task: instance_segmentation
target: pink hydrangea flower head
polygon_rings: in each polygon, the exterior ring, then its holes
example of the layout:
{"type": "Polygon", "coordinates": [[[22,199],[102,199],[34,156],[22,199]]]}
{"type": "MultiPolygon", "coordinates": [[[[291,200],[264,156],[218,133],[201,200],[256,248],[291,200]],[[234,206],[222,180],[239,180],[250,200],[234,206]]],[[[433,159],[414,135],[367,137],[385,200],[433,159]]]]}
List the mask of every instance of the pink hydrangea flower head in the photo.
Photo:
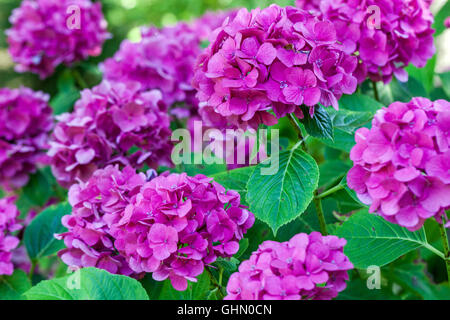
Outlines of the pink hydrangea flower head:
{"type": "Polygon", "coordinates": [[[450,17],[447,17],[444,23],[444,24],[446,28],[450,28],[450,17]]]}
{"type": "Polygon", "coordinates": [[[52,171],[59,182],[64,186],[70,186],[78,179],[86,181],[97,168],[102,168],[109,164],[120,164],[124,166],[130,165],[137,168],[145,164],[152,168],[162,165],[171,165],[170,155],[172,146],[169,139],[171,134],[169,117],[167,113],[167,106],[163,103],[161,92],[157,90],[143,91],[140,84],[136,82],[129,82],[123,83],[104,81],[96,87],[82,91],[81,99],[76,102],[73,112],[63,114],[57,117],[58,122],[53,133],[48,154],[52,159],[52,171]]]}
{"type": "Polygon", "coordinates": [[[337,42],[335,28],[331,22],[317,18],[305,11],[292,7],[282,8],[276,5],[263,9],[255,9],[250,12],[242,8],[233,20],[226,20],[222,27],[215,31],[215,39],[198,60],[193,85],[198,90],[197,97],[200,102],[200,113],[207,124],[216,127],[239,127],[245,129],[249,127],[256,129],[260,123],[271,125],[276,123],[276,119],[294,111],[302,118],[301,110],[298,106],[304,104],[310,107],[314,112],[314,106],[320,103],[338,108],[337,102],[343,93],[351,94],[356,90],[357,80],[352,74],[357,65],[357,59],[344,53],[337,42]],[[275,116],[268,111],[274,111],[275,116]]]}
{"type": "Polygon", "coordinates": [[[62,223],[69,231],[55,236],[59,239],[63,239],[66,247],[57,254],[69,266],[75,268],[91,266],[107,270],[112,273],[133,275],[133,271],[129,267],[124,256],[120,255],[114,247],[115,238],[111,235],[111,226],[119,221],[126,207],[136,195],[147,179],[143,173],[138,174],[130,167],[126,167],[121,171],[115,166],[110,166],[97,170],[88,181],[72,185],[69,190],[69,202],[72,207],[72,213],[63,217],[62,223]]]}
{"type": "Polygon", "coordinates": [[[12,275],[14,270],[14,266],[11,260],[12,256],[12,252],[18,245],[20,241],[17,237],[13,235],[13,231],[14,232],[21,229],[23,227],[18,223],[19,212],[17,208],[14,203],[16,197],[8,197],[0,199],[0,275],[12,275]]]}
{"type": "Polygon", "coordinates": [[[165,173],[146,183],[125,209],[121,219],[113,224],[111,231],[115,239],[114,246],[125,257],[131,269],[136,273],[151,272],[155,280],[161,281],[169,278],[175,290],[187,290],[187,280],[196,281],[196,277],[204,271],[204,267],[212,263],[219,257],[231,257],[239,250],[239,240],[243,238],[244,233],[253,225],[255,219],[253,214],[240,205],[240,197],[238,193],[232,190],[227,190],[206,176],[200,175],[191,178],[185,174],[173,174],[165,173]]]}
{"type": "Polygon", "coordinates": [[[45,151],[48,147],[47,142],[49,134],[53,126],[52,110],[48,104],[49,96],[41,92],[35,92],[28,88],[22,87],[18,89],[0,88],[0,184],[9,189],[13,189],[22,187],[28,182],[29,174],[35,172],[37,163],[45,162],[45,151]]]}
{"type": "Polygon", "coordinates": [[[319,16],[332,21],[336,28],[338,40],[342,43],[343,51],[358,56],[359,61],[356,73],[359,84],[368,78],[378,81],[390,82],[394,74],[399,81],[407,81],[408,75],[404,69],[411,63],[418,67],[424,67],[429,59],[434,55],[435,51],[433,40],[434,31],[431,26],[434,20],[429,8],[431,1],[419,0],[396,0],[392,1],[382,0],[334,0],[312,1],[297,0],[297,6],[310,10],[319,16]]]}
{"type": "MultiPolygon", "coordinates": [[[[117,53],[111,58],[106,60],[100,67],[104,74],[105,79],[122,82],[129,81],[138,81],[144,90],[158,89],[162,92],[164,101],[169,107],[176,103],[186,104],[188,111],[196,112],[198,102],[195,98],[195,92],[191,85],[196,58],[201,52],[200,44],[201,40],[193,27],[185,23],[180,23],[175,26],[160,29],[153,27],[141,29],[141,40],[137,43],[133,43],[128,40],[123,41],[117,53]]],[[[181,110],[176,110],[174,115],[178,117],[181,110]]]]}
{"type": "Polygon", "coordinates": [[[8,37],[9,51],[16,66],[16,71],[21,72],[28,71],[39,74],[41,78],[45,78],[54,72],[55,68],[61,64],[70,65],[77,61],[83,60],[91,56],[100,55],[104,41],[110,37],[106,29],[107,25],[101,10],[101,4],[97,2],[93,3],[89,0],[37,0],[33,1],[24,0],[20,7],[13,10],[9,20],[12,26],[6,33],[8,37]]]}
{"type": "Polygon", "coordinates": [[[355,191],[361,201],[370,206],[370,212],[376,212],[389,221],[414,231],[422,227],[426,219],[433,217],[440,221],[445,211],[450,208],[450,102],[443,100],[433,102],[425,98],[414,98],[408,103],[395,102],[388,107],[379,110],[373,120],[371,129],[365,128],[359,129],[355,135],[356,144],[351,151],[350,157],[354,164],[347,177],[348,186],[355,191]]]}
{"type": "Polygon", "coordinates": [[[303,299],[314,300],[328,300],[334,298],[346,288],[346,281],[348,277],[347,271],[353,268],[352,264],[342,251],[347,241],[334,236],[322,236],[319,232],[314,232],[309,235],[302,232],[286,242],[266,241],[260,245],[257,251],[253,252],[249,260],[243,261],[239,267],[239,271],[231,275],[228,283],[226,300],[299,300],[303,299]]]}

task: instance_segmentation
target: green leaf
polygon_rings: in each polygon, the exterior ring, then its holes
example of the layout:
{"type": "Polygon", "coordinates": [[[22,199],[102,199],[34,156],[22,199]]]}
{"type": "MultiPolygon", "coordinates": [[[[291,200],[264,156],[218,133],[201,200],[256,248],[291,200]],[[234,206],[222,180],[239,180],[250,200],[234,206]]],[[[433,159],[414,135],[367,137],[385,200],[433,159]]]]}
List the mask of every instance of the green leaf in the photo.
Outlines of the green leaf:
{"type": "Polygon", "coordinates": [[[358,129],[369,124],[373,117],[373,112],[360,112],[352,111],[344,109],[337,111],[329,107],[327,110],[333,122],[334,132],[334,142],[325,139],[321,139],[322,142],[329,146],[343,151],[350,152],[351,148],[355,145],[354,134],[356,131],[358,129]]]}
{"type": "Polygon", "coordinates": [[[326,188],[331,185],[335,183],[344,176],[351,167],[350,163],[346,161],[338,160],[328,160],[319,165],[320,174],[319,185],[320,188],[326,188]]]}
{"type": "Polygon", "coordinates": [[[363,112],[370,112],[371,114],[375,114],[377,110],[383,107],[383,104],[372,98],[366,95],[358,94],[351,95],[343,95],[339,101],[339,105],[340,109],[345,109],[350,111],[363,112]]]}
{"type": "Polygon", "coordinates": [[[39,169],[35,174],[31,175],[30,179],[27,185],[23,189],[24,194],[32,204],[40,207],[44,206],[47,202],[53,195],[51,184],[44,172],[39,169]]]}
{"type": "Polygon", "coordinates": [[[421,82],[414,78],[410,76],[408,81],[406,83],[400,82],[394,78],[390,84],[390,87],[393,98],[394,101],[409,102],[412,98],[417,97],[428,97],[428,94],[424,86],[421,82]]]}
{"type": "Polygon", "coordinates": [[[245,201],[247,190],[247,183],[251,175],[256,168],[253,166],[250,167],[245,167],[223,172],[218,173],[210,175],[211,178],[214,178],[214,182],[215,181],[223,186],[229,190],[234,190],[240,193],[241,197],[241,203],[245,205],[245,201]]]}
{"type": "Polygon", "coordinates": [[[272,175],[262,175],[262,169],[264,169],[269,161],[277,161],[271,158],[259,164],[253,172],[248,182],[247,202],[249,203],[250,211],[254,213],[257,218],[269,224],[275,235],[280,227],[285,224],[301,215],[306,209],[313,198],[314,192],[318,185],[319,175],[318,167],[315,161],[311,156],[300,149],[298,145],[289,151],[284,151],[279,154],[279,167],[277,172],[272,175]]]}
{"type": "Polygon", "coordinates": [[[70,214],[71,210],[71,206],[67,202],[56,205],[50,206],[39,214],[26,229],[24,235],[24,240],[27,251],[31,259],[38,259],[45,256],[50,255],[58,251],[64,247],[63,241],[57,240],[53,234],[65,232],[65,228],[61,222],[61,218],[65,215],[70,214]]]}
{"type": "Polygon", "coordinates": [[[198,277],[197,282],[189,282],[188,289],[184,291],[179,291],[175,290],[171,284],[170,280],[168,279],[161,283],[162,287],[158,299],[161,300],[205,300],[208,296],[210,284],[210,279],[208,274],[206,270],[198,277]]]}
{"type": "Polygon", "coordinates": [[[321,106],[317,106],[315,109],[313,118],[312,119],[309,113],[309,108],[302,106],[302,111],[305,117],[299,121],[304,125],[307,132],[312,136],[319,138],[328,139],[332,141],[334,140],[333,125],[332,121],[330,117],[325,108],[321,106]]]}
{"type": "Polygon", "coordinates": [[[427,276],[426,273],[426,265],[422,263],[418,264],[410,263],[411,262],[398,265],[388,270],[390,272],[386,272],[387,276],[399,284],[404,288],[423,299],[430,300],[437,299],[433,288],[435,286],[427,276]]]}
{"type": "Polygon", "coordinates": [[[372,265],[383,266],[395,260],[399,257],[413,250],[423,246],[429,246],[423,229],[415,232],[410,232],[405,228],[395,224],[388,222],[383,218],[374,214],[370,214],[365,209],[354,214],[338,229],[336,235],[346,239],[348,243],[344,248],[344,252],[349,258],[356,268],[366,268],[372,265]]]}
{"type": "Polygon", "coordinates": [[[26,292],[24,294],[28,300],[148,300],[149,298],[146,292],[140,283],[133,278],[121,275],[114,275],[104,270],[90,267],[81,269],[65,277],[42,281],[38,284],[26,292]]]}
{"type": "Polygon", "coordinates": [[[436,63],[437,59],[437,55],[434,55],[432,59],[429,59],[425,67],[421,68],[418,68],[411,64],[405,69],[409,75],[409,76],[414,78],[416,79],[420,79],[424,87],[429,94],[435,86],[433,84],[434,80],[436,63]]]}
{"type": "Polygon", "coordinates": [[[439,74],[439,76],[442,82],[442,87],[447,96],[450,97],[450,72],[445,72],[447,73],[443,73],[439,74]]]}
{"type": "Polygon", "coordinates": [[[19,300],[23,299],[22,294],[26,291],[31,288],[31,283],[26,273],[20,269],[16,269],[11,276],[0,276],[0,300],[19,300]]]}
{"type": "Polygon", "coordinates": [[[336,300],[394,300],[399,298],[396,297],[385,288],[377,289],[369,289],[367,285],[366,281],[360,278],[355,278],[347,283],[347,288],[337,296],[336,300]]]}
{"type": "Polygon", "coordinates": [[[436,30],[434,37],[435,36],[436,37],[440,35],[446,28],[444,24],[445,19],[449,16],[450,8],[450,1],[447,1],[446,3],[439,11],[435,16],[434,21],[432,28],[436,30]]]}

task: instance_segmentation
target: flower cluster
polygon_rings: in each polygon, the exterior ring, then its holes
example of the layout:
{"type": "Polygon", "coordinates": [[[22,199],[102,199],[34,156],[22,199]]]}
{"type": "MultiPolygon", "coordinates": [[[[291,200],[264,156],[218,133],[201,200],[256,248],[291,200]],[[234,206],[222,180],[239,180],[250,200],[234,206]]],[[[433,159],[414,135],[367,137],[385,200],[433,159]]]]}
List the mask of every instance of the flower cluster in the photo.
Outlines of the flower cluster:
{"type": "Polygon", "coordinates": [[[39,74],[41,78],[45,78],[54,72],[55,68],[62,63],[69,65],[77,61],[85,59],[90,56],[98,56],[101,52],[103,43],[109,36],[106,30],[107,23],[104,19],[99,2],[93,3],[89,0],[38,0],[34,1],[24,0],[20,7],[14,10],[10,18],[11,28],[5,32],[8,36],[9,52],[16,64],[16,71],[21,72],[29,71],[39,74]]]}
{"type": "Polygon", "coordinates": [[[433,40],[434,31],[431,27],[434,20],[429,8],[429,1],[419,0],[397,0],[389,1],[367,0],[339,0],[305,1],[299,0],[296,4],[303,8],[312,9],[319,15],[333,22],[336,28],[338,39],[343,43],[343,49],[346,53],[358,55],[360,62],[355,73],[360,83],[368,77],[375,81],[383,81],[387,83],[391,81],[394,74],[399,81],[404,81],[408,80],[408,73],[403,69],[411,63],[418,67],[424,67],[429,59],[434,55],[435,51],[433,40]]]}
{"type": "Polygon", "coordinates": [[[295,236],[287,242],[266,241],[260,245],[257,251],[253,252],[249,260],[243,261],[239,267],[239,271],[231,275],[227,287],[228,294],[224,299],[229,300],[297,300],[303,299],[318,300],[326,300],[334,298],[346,288],[346,281],[348,277],[347,271],[353,268],[352,264],[342,251],[347,240],[332,236],[322,236],[319,232],[314,232],[309,235],[302,233],[295,236]]]}
{"type": "Polygon", "coordinates": [[[154,27],[141,29],[141,42],[133,43],[128,40],[123,41],[119,50],[112,58],[108,59],[100,66],[106,79],[123,82],[128,81],[138,81],[144,90],[153,89],[158,89],[162,91],[165,102],[170,106],[176,102],[184,102],[191,107],[197,105],[194,91],[191,85],[196,58],[200,53],[200,38],[192,27],[184,23],[180,23],[175,26],[159,29],[154,27]]]}
{"type": "Polygon", "coordinates": [[[444,23],[444,24],[446,28],[450,28],[450,17],[447,17],[444,23]]]}
{"type": "Polygon", "coordinates": [[[43,162],[45,154],[44,150],[48,148],[47,142],[49,133],[53,126],[52,111],[48,104],[49,95],[39,92],[35,92],[28,88],[22,87],[18,89],[10,89],[6,88],[0,89],[0,184],[8,189],[12,189],[22,187],[28,182],[29,174],[35,171],[37,163],[43,162]]]}
{"type": "Polygon", "coordinates": [[[67,228],[68,232],[57,235],[57,239],[63,239],[67,248],[61,250],[58,254],[64,262],[71,267],[89,267],[93,266],[114,273],[129,275],[133,274],[124,257],[118,254],[114,246],[115,240],[110,231],[110,227],[119,221],[121,215],[134,196],[138,193],[146,178],[144,174],[137,174],[132,168],[127,167],[120,171],[117,166],[107,166],[106,168],[97,170],[86,183],[75,184],[70,187],[68,200],[73,209],[71,215],[64,216],[62,220],[63,225],[67,228]]]}
{"type": "Polygon", "coordinates": [[[357,80],[351,75],[357,65],[357,59],[344,53],[339,47],[336,37],[336,32],[332,23],[325,20],[321,20],[305,11],[292,7],[281,8],[275,4],[265,9],[256,9],[249,12],[245,9],[241,9],[233,20],[226,23],[215,32],[216,38],[198,59],[193,84],[198,91],[197,96],[200,102],[200,112],[206,124],[216,127],[234,126],[245,129],[249,127],[256,129],[260,123],[271,125],[275,123],[277,119],[268,111],[272,109],[278,118],[294,111],[303,118],[301,110],[298,106],[305,104],[311,108],[310,113],[313,114],[315,104],[321,103],[326,106],[338,107],[337,101],[343,93],[350,94],[356,90],[357,80]]]}
{"type": "Polygon", "coordinates": [[[85,181],[98,168],[102,168],[109,164],[115,164],[130,165],[137,169],[145,164],[152,168],[162,165],[170,165],[171,144],[170,139],[171,134],[169,117],[167,113],[167,106],[163,103],[161,92],[157,90],[142,91],[140,83],[134,82],[120,83],[104,81],[96,87],[82,91],[80,100],[76,102],[73,113],[66,113],[57,117],[58,122],[52,135],[51,146],[48,154],[51,158],[53,173],[61,185],[68,186],[72,184],[78,179],[85,181]]]}
{"type": "Polygon", "coordinates": [[[396,102],[378,111],[373,120],[371,129],[363,128],[359,129],[355,135],[356,144],[351,151],[350,157],[354,164],[347,177],[348,186],[355,191],[362,202],[370,206],[370,212],[376,212],[392,223],[398,224],[411,230],[419,229],[427,218],[435,217],[439,221],[444,213],[450,206],[450,105],[448,101],[440,100],[433,102],[425,98],[414,98],[411,102],[407,103],[396,102]]]}
{"type": "Polygon", "coordinates": [[[18,222],[19,212],[14,203],[16,197],[9,197],[0,199],[0,275],[10,275],[13,273],[14,269],[13,263],[11,261],[12,255],[11,251],[15,249],[18,245],[20,241],[17,237],[11,235],[11,233],[21,229],[22,227],[18,222]]]}
{"type": "Polygon", "coordinates": [[[187,280],[196,281],[196,277],[203,272],[205,266],[215,261],[217,257],[229,257],[238,252],[239,246],[239,240],[243,238],[243,234],[254,224],[254,215],[240,205],[240,197],[238,193],[232,190],[227,191],[224,187],[205,176],[199,175],[190,178],[185,174],[171,174],[167,173],[153,179],[142,187],[140,194],[133,198],[133,203],[126,208],[123,216],[113,229],[116,238],[115,247],[126,257],[130,267],[135,272],[153,272],[153,278],[160,281],[169,278],[175,290],[185,290],[187,286],[187,280]]]}
{"type": "Polygon", "coordinates": [[[226,191],[223,187],[204,176],[189,177],[185,174],[164,174],[157,177],[136,173],[130,166],[121,171],[115,166],[109,166],[104,169],[97,170],[87,182],[73,185],[69,191],[69,201],[73,208],[72,214],[63,218],[63,225],[68,228],[68,232],[58,235],[58,239],[63,239],[67,247],[58,254],[67,265],[74,267],[85,267],[94,266],[115,273],[130,275],[137,277],[147,272],[153,272],[153,277],[157,280],[170,279],[175,289],[186,290],[187,280],[196,281],[196,277],[203,272],[205,266],[215,261],[217,257],[230,257],[239,250],[239,241],[254,222],[254,215],[240,205],[240,195],[234,191],[226,191]]]}

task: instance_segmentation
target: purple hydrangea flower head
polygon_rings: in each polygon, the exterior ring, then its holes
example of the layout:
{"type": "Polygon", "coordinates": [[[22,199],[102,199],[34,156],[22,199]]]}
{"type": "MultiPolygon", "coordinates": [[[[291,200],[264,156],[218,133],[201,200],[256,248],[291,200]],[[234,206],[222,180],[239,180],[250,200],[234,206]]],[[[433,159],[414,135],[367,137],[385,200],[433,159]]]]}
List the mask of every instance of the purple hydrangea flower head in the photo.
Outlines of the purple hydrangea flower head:
{"type": "Polygon", "coordinates": [[[11,260],[12,256],[12,252],[18,245],[20,241],[17,237],[12,234],[14,232],[21,229],[22,227],[18,222],[19,212],[17,208],[14,203],[16,197],[7,197],[0,200],[0,275],[11,275],[14,270],[14,266],[11,260]]]}
{"type": "Polygon", "coordinates": [[[265,9],[255,9],[250,12],[242,8],[233,20],[226,20],[222,27],[215,31],[215,38],[198,60],[193,85],[198,91],[197,97],[200,102],[200,113],[207,124],[214,127],[239,127],[245,129],[249,127],[256,129],[260,123],[271,125],[276,123],[276,119],[294,111],[303,118],[302,110],[297,106],[304,104],[310,107],[312,115],[316,104],[321,103],[326,106],[338,107],[337,101],[343,93],[351,94],[356,90],[357,80],[352,74],[357,65],[357,59],[344,53],[337,42],[335,28],[331,22],[317,18],[305,11],[292,7],[281,8],[275,4],[265,9]],[[276,117],[268,111],[274,110],[276,117]]]}
{"type": "Polygon", "coordinates": [[[243,261],[239,267],[239,271],[231,275],[228,283],[226,300],[299,300],[303,299],[318,300],[328,300],[334,298],[346,288],[346,281],[348,277],[347,271],[353,268],[352,264],[342,251],[347,241],[334,236],[322,236],[319,232],[314,232],[309,235],[304,233],[299,234],[286,242],[266,241],[260,245],[257,251],[253,252],[249,260],[243,261]]]}
{"type": "Polygon", "coordinates": [[[18,89],[12,89],[4,88],[0,89],[0,184],[9,189],[19,188],[23,186],[28,182],[29,174],[35,171],[37,163],[45,162],[45,151],[48,147],[47,142],[49,134],[53,126],[52,110],[48,104],[49,96],[41,92],[35,92],[28,88],[22,87],[18,89]]]}
{"type": "Polygon", "coordinates": [[[113,273],[132,275],[133,273],[122,255],[118,254],[114,246],[115,239],[111,234],[110,227],[119,221],[126,207],[136,195],[147,179],[143,173],[138,174],[130,167],[126,167],[121,171],[115,166],[110,165],[103,169],[96,170],[88,181],[72,185],[69,190],[69,202],[72,207],[72,214],[63,217],[62,223],[69,231],[55,236],[59,239],[63,239],[66,247],[58,253],[62,260],[70,267],[97,267],[113,273]]]}
{"type": "Polygon", "coordinates": [[[194,28],[184,23],[180,23],[175,26],[160,29],[153,27],[141,29],[141,40],[137,43],[133,43],[128,40],[123,41],[119,50],[112,58],[108,59],[100,66],[106,79],[123,82],[128,81],[138,81],[144,90],[155,89],[161,90],[165,102],[170,106],[175,103],[185,103],[188,107],[196,109],[197,103],[194,90],[191,85],[196,57],[200,54],[201,50],[199,36],[194,28]]]}
{"type": "Polygon", "coordinates": [[[57,117],[58,122],[53,133],[48,154],[52,159],[52,171],[59,182],[64,186],[68,186],[72,184],[78,179],[86,181],[97,168],[102,168],[109,164],[131,165],[136,168],[146,164],[153,169],[160,165],[171,165],[170,154],[172,146],[169,139],[171,134],[169,117],[167,113],[167,106],[163,103],[161,92],[157,90],[142,91],[140,83],[130,82],[123,83],[104,81],[96,87],[82,91],[81,99],[76,102],[73,112],[63,114],[57,117]]]}
{"type": "Polygon", "coordinates": [[[425,98],[414,98],[408,103],[395,102],[387,108],[380,109],[376,114],[373,120],[371,129],[363,128],[358,130],[355,135],[356,144],[351,151],[350,157],[354,164],[347,177],[348,186],[355,191],[362,202],[370,206],[370,212],[376,212],[389,221],[412,230],[416,230],[422,227],[426,219],[434,217],[439,221],[446,210],[450,208],[450,105],[448,101],[440,100],[433,102],[425,98]]]}
{"type": "Polygon", "coordinates": [[[19,8],[14,10],[9,20],[13,27],[5,32],[8,37],[9,51],[16,66],[16,71],[21,72],[28,71],[39,74],[41,78],[45,78],[54,72],[55,68],[60,64],[70,65],[77,61],[83,60],[91,56],[98,56],[101,52],[103,43],[109,36],[106,29],[107,25],[101,10],[101,4],[97,2],[93,3],[89,0],[37,0],[33,1],[24,0],[19,8]]]}
{"type": "Polygon", "coordinates": [[[174,288],[178,290],[187,290],[187,280],[196,281],[196,277],[204,271],[204,267],[214,262],[217,257],[230,257],[239,250],[239,241],[243,235],[253,224],[255,219],[253,214],[240,205],[240,197],[238,193],[232,190],[227,190],[210,178],[202,175],[190,177],[185,174],[173,174],[165,173],[153,179],[142,187],[140,193],[133,198],[131,203],[126,207],[120,220],[112,226],[111,231],[115,238],[115,247],[126,259],[130,267],[135,273],[152,272],[154,279],[159,281],[169,278],[174,288]]]}
{"type": "Polygon", "coordinates": [[[394,74],[399,81],[407,81],[408,75],[404,69],[411,63],[418,67],[424,67],[429,59],[434,55],[435,51],[433,40],[434,31],[431,26],[434,20],[429,8],[431,1],[419,0],[336,0],[311,1],[297,0],[297,6],[313,11],[317,15],[332,21],[336,28],[338,40],[342,42],[343,50],[348,53],[357,55],[359,59],[356,75],[360,84],[368,77],[375,81],[390,82],[394,74]]]}

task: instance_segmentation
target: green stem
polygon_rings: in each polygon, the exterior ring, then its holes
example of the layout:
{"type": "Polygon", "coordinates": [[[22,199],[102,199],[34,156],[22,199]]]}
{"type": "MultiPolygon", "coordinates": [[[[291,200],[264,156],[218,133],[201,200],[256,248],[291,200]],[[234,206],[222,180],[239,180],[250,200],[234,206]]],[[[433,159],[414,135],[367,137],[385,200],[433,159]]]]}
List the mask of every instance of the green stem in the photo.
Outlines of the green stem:
{"type": "Polygon", "coordinates": [[[376,82],[372,80],[373,89],[374,93],[374,96],[377,101],[380,101],[379,96],[377,85],[377,82],[376,82]]]}
{"type": "Polygon", "coordinates": [[[317,197],[317,191],[315,192],[316,196],[314,199],[314,202],[318,218],[320,226],[321,233],[325,236],[328,235],[325,218],[321,201],[321,199],[317,197]]]}
{"type": "Polygon", "coordinates": [[[207,268],[205,268],[210,278],[213,285],[217,287],[220,297],[223,301],[223,299],[225,296],[224,292],[224,288],[222,286],[215,278],[211,271],[207,268]]]}
{"type": "Polygon", "coordinates": [[[28,276],[31,281],[37,264],[37,261],[34,259],[31,260],[31,265],[30,270],[28,276]]]}
{"type": "Polygon", "coordinates": [[[439,223],[440,232],[443,244],[444,252],[445,256],[444,259],[446,264],[446,268],[448,277],[448,281],[450,282],[450,252],[448,238],[445,226],[446,221],[445,220],[443,216],[442,223],[439,223]]]}
{"type": "Polygon", "coordinates": [[[288,118],[290,122],[297,134],[298,138],[302,143],[302,148],[306,153],[306,147],[304,143],[304,139],[302,131],[300,127],[293,114],[289,114],[288,117],[288,118]]]}
{"type": "Polygon", "coordinates": [[[77,69],[72,69],[72,73],[74,77],[81,89],[85,89],[89,87],[77,69]]]}
{"type": "Polygon", "coordinates": [[[317,199],[321,199],[326,197],[330,195],[343,189],[344,189],[344,185],[340,184],[332,188],[331,188],[324,192],[317,195],[316,197],[317,199]]]}

